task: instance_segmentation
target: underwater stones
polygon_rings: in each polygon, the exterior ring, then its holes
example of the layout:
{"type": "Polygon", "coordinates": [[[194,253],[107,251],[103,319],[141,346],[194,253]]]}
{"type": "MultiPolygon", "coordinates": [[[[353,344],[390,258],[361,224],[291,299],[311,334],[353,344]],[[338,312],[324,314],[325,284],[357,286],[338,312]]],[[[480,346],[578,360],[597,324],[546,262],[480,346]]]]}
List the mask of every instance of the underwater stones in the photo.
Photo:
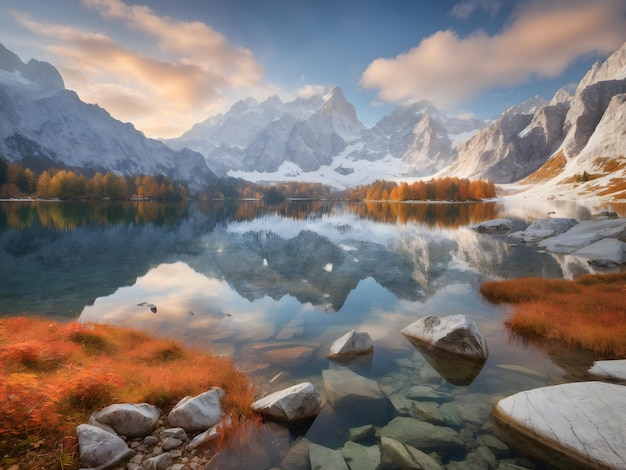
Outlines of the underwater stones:
{"type": "Polygon", "coordinates": [[[559,458],[591,468],[621,469],[626,467],[626,394],[622,385],[599,382],[578,382],[538,388],[518,393],[499,401],[493,409],[493,414],[501,428],[503,438],[509,438],[517,448],[520,444],[520,437],[527,442],[523,450],[540,458],[545,458],[550,455],[550,451],[559,458]]]}
{"type": "Polygon", "coordinates": [[[273,393],[252,403],[253,410],[272,418],[289,423],[295,422],[314,417],[319,413],[321,402],[321,398],[320,394],[310,382],[304,382],[273,393]]]}
{"type": "Polygon", "coordinates": [[[214,386],[212,389],[194,397],[188,396],[179,401],[170,412],[167,419],[170,425],[182,428],[187,432],[193,432],[204,431],[214,425],[220,420],[222,412],[221,411],[220,399],[224,396],[224,391],[214,386]]]}
{"type": "Polygon", "coordinates": [[[380,468],[381,456],[380,448],[376,445],[370,446],[365,446],[348,440],[340,451],[343,457],[351,469],[368,470],[377,470],[380,468]]]}
{"type": "Polygon", "coordinates": [[[118,464],[127,460],[135,455],[135,451],[128,448],[124,440],[115,434],[113,434],[98,427],[87,424],[82,424],[77,427],[77,433],[79,448],[80,462],[84,467],[103,468],[111,468],[118,464]]]}
{"type": "Polygon", "coordinates": [[[356,355],[369,354],[373,353],[374,346],[370,335],[366,332],[360,332],[353,329],[338,339],[331,345],[329,357],[332,357],[348,355],[356,355]]]}
{"type": "Polygon", "coordinates": [[[414,418],[402,417],[396,417],[385,426],[377,429],[377,435],[380,437],[388,437],[421,450],[426,451],[443,449],[444,450],[459,450],[464,448],[464,445],[452,428],[434,425],[414,418]]]}
{"type": "Polygon", "coordinates": [[[126,403],[122,404],[114,404],[106,407],[92,415],[92,419],[98,422],[106,425],[113,429],[117,434],[132,438],[145,436],[151,433],[156,426],[160,415],[160,410],[155,406],[145,403],[137,404],[126,403]]]}
{"type": "Polygon", "coordinates": [[[488,356],[488,349],[485,340],[476,323],[463,315],[450,315],[445,317],[427,316],[412,323],[400,331],[406,336],[427,343],[436,349],[471,358],[484,359],[488,356]]]}
{"type": "Polygon", "coordinates": [[[384,460],[393,462],[398,467],[402,469],[442,470],[445,468],[437,462],[431,457],[423,452],[409,445],[404,444],[394,439],[387,437],[381,437],[381,446],[384,460]]]}
{"type": "Polygon", "coordinates": [[[327,470],[350,470],[340,451],[332,449],[313,443],[309,447],[309,458],[312,469],[327,470]]]}
{"type": "Polygon", "coordinates": [[[363,441],[370,439],[374,437],[376,432],[375,427],[371,424],[366,425],[348,429],[348,438],[352,441],[358,442],[363,441]]]}

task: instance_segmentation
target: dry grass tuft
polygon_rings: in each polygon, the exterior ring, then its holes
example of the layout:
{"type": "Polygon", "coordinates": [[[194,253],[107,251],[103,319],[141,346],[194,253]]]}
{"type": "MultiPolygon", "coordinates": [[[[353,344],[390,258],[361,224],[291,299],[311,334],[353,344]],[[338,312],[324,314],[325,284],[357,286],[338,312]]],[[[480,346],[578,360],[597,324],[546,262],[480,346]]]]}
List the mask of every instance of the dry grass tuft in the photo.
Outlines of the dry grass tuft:
{"type": "Polygon", "coordinates": [[[0,323],[0,439],[0,455],[4,456],[3,464],[11,465],[18,463],[26,468],[77,468],[75,426],[86,421],[94,410],[115,402],[149,402],[167,411],[186,395],[197,395],[217,385],[227,391],[222,403],[224,412],[233,416],[254,420],[250,407],[256,393],[242,373],[236,370],[229,359],[213,357],[204,352],[186,347],[175,341],[156,338],[137,331],[105,325],[59,324],[42,319],[15,317],[2,319],[0,323]]]}
{"type": "Polygon", "coordinates": [[[537,170],[522,180],[521,183],[525,184],[543,182],[554,178],[562,173],[566,166],[566,159],[562,151],[549,160],[537,170]]]}
{"type": "Polygon", "coordinates": [[[509,329],[527,339],[546,341],[557,340],[569,345],[590,350],[599,358],[626,358],[626,292],[624,288],[626,281],[626,273],[613,274],[583,276],[574,281],[528,278],[486,283],[481,286],[481,292],[491,303],[510,303],[516,305],[515,310],[505,323],[509,329]]]}

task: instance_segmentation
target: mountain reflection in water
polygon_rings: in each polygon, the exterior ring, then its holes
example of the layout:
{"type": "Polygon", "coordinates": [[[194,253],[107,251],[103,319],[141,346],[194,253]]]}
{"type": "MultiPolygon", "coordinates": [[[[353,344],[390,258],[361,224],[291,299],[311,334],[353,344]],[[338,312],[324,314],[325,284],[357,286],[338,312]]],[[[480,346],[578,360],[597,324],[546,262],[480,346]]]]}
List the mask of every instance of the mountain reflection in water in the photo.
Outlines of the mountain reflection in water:
{"type": "MultiPolygon", "coordinates": [[[[260,393],[270,392],[307,380],[325,394],[321,371],[345,366],[376,381],[390,397],[416,387],[434,387],[460,410],[458,430],[489,427],[491,407],[498,398],[529,388],[585,378],[587,364],[572,365],[565,355],[554,355],[508,336],[502,325],[507,309],[483,301],[477,289],[485,280],[526,276],[571,277],[591,271],[587,264],[569,255],[547,253],[503,235],[493,236],[477,233],[468,226],[492,218],[510,218],[515,230],[522,230],[532,220],[555,210],[559,217],[588,218],[600,208],[548,201],[535,203],[421,204],[350,203],[325,201],[287,202],[273,206],[250,200],[242,203],[204,202],[170,205],[153,202],[116,203],[0,202],[0,315],[45,315],[59,319],[118,324],[177,338],[188,344],[230,356],[258,387],[260,393]],[[460,313],[477,321],[489,346],[490,358],[476,369],[455,371],[416,350],[399,330],[423,315],[447,315],[460,313]],[[373,357],[352,363],[338,363],[327,358],[331,343],[352,328],[368,332],[376,344],[373,357]],[[146,305],[155,304],[155,314],[146,305]]],[[[340,447],[351,424],[347,414],[325,412],[306,432],[309,439],[324,445],[340,447]]]]}

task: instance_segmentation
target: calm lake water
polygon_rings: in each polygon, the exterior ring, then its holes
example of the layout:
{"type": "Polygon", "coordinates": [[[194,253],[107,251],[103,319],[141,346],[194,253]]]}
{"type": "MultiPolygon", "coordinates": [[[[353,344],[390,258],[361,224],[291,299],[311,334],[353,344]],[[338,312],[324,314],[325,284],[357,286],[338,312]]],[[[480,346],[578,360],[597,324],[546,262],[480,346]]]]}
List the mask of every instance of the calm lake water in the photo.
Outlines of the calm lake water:
{"type": "MultiPolygon", "coordinates": [[[[207,347],[212,353],[231,356],[238,368],[246,372],[261,393],[272,392],[303,381],[311,381],[326,398],[323,370],[347,367],[376,382],[394,404],[388,413],[344,413],[339,402],[326,405],[317,420],[303,432],[309,440],[333,448],[342,448],[350,427],[370,423],[383,426],[397,415],[416,416],[455,429],[466,445],[465,450],[437,451],[441,461],[462,460],[476,447],[479,436],[492,434],[491,407],[500,398],[529,388],[591,378],[586,372],[593,358],[554,347],[541,349],[509,335],[502,325],[508,310],[485,302],[477,289],[483,281],[531,276],[572,278],[591,271],[586,262],[569,255],[550,254],[503,235],[495,236],[476,233],[468,226],[492,218],[511,218],[515,230],[522,230],[533,220],[554,211],[556,217],[589,218],[604,207],[626,217],[626,205],[515,201],[474,204],[392,204],[289,201],[272,207],[256,201],[234,203],[210,202],[167,205],[154,202],[113,203],[27,202],[0,202],[0,315],[42,315],[62,321],[107,322],[174,337],[192,346],[207,347]],[[429,313],[433,315],[464,314],[478,322],[490,348],[489,358],[476,377],[459,384],[445,369],[410,344],[400,332],[403,327],[429,313]],[[351,364],[337,363],[326,358],[333,341],[352,329],[368,332],[375,342],[374,356],[351,364]],[[430,419],[417,409],[402,409],[403,397],[420,402],[414,386],[423,386],[439,394],[430,419]],[[454,404],[454,417],[441,413],[444,403],[454,404]],[[156,314],[144,305],[143,301],[157,305],[156,314]]],[[[520,454],[510,453],[497,458],[519,460],[520,454]]]]}

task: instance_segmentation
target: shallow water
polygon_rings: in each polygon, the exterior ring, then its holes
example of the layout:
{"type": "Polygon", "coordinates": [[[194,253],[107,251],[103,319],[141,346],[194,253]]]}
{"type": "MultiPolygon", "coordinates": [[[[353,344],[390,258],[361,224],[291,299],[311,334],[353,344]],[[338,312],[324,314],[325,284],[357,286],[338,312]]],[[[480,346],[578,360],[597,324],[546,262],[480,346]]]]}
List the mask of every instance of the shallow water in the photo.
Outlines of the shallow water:
{"type": "MultiPolygon", "coordinates": [[[[503,327],[507,308],[490,305],[481,298],[477,288],[486,280],[532,276],[572,278],[591,271],[585,262],[572,256],[550,254],[503,235],[479,235],[468,226],[491,218],[510,218],[518,231],[552,211],[559,217],[589,218],[605,205],[583,205],[554,201],[532,202],[523,201],[473,204],[356,204],[324,202],[288,202],[274,207],[255,202],[166,205],[148,202],[109,203],[0,202],[0,315],[30,314],[128,326],[180,339],[190,345],[208,348],[212,353],[230,356],[264,394],[304,381],[311,381],[327,400],[322,371],[346,367],[376,382],[390,401],[385,409],[355,410],[355,404],[327,403],[315,423],[300,432],[313,442],[334,448],[343,447],[350,427],[371,423],[384,427],[395,416],[412,416],[454,429],[465,443],[462,449],[436,451],[440,461],[463,460],[475,448],[480,435],[492,433],[491,408],[498,399],[522,390],[574,380],[585,380],[592,358],[570,351],[541,349],[510,336],[503,327]],[[461,313],[477,321],[491,351],[486,364],[461,386],[446,369],[418,350],[399,331],[423,315],[445,315],[461,313]],[[374,356],[346,364],[326,359],[331,343],[352,328],[368,332],[375,342],[374,356]],[[415,386],[424,386],[440,395],[438,399],[414,398],[415,386]],[[406,399],[418,402],[413,408],[402,409],[406,399]],[[154,304],[158,310],[153,313],[143,302],[154,304]]],[[[626,216],[625,205],[608,205],[609,209],[626,216]]],[[[499,459],[521,458],[510,452],[499,459]]]]}

